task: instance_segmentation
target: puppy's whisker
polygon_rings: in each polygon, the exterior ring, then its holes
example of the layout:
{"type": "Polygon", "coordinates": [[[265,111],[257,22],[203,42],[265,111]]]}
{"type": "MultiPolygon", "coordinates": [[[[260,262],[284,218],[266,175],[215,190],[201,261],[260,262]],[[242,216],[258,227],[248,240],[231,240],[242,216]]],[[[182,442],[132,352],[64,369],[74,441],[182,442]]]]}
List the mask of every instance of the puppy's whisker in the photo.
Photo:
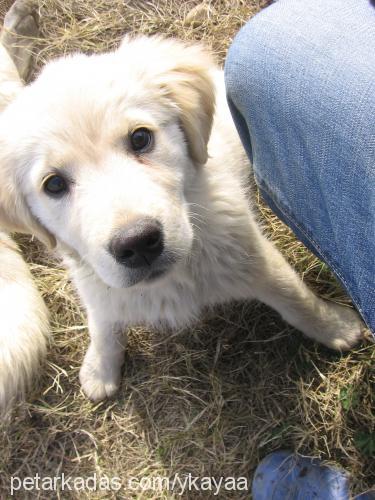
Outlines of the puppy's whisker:
{"type": "Polygon", "coordinates": [[[212,212],[212,211],[209,207],[201,205],[197,203],[195,203],[189,202],[188,205],[191,206],[195,206],[199,208],[208,212],[212,212]]]}

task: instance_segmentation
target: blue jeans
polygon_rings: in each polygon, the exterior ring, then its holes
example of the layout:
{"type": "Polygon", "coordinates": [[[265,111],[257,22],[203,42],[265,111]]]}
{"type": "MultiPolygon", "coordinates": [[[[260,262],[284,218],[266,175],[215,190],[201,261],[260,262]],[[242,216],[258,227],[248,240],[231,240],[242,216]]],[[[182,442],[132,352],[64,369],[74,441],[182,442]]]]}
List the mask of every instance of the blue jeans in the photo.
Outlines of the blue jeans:
{"type": "Polygon", "coordinates": [[[375,67],[375,8],[369,0],[280,0],[258,14],[240,30],[229,51],[225,67],[228,102],[245,149],[253,164],[256,181],[265,200],[280,218],[293,229],[298,238],[330,267],[347,290],[358,310],[371,330],[375,332],[375,67]]]}

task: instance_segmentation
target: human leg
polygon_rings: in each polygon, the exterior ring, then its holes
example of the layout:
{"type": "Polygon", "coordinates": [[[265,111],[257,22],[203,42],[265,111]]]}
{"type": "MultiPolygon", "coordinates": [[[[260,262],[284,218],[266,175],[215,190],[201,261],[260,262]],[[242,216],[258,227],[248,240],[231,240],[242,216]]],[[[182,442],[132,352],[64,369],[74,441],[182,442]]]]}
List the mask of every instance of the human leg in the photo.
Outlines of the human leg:
{"type": "Polygon", "coordinates": [[[264,197],[274,210],[295,232],[299,238],[330,266],[346,288],[369,327],[375,332],[375,167],[375,70],[375,8],[366,0],[338,0],[310,2],[306,0],[280,0],[252,19],[238,34],[229,52],[225,69],[228,100],[238,130],[246,150],[252,161],[256,180],[264,197]]]}

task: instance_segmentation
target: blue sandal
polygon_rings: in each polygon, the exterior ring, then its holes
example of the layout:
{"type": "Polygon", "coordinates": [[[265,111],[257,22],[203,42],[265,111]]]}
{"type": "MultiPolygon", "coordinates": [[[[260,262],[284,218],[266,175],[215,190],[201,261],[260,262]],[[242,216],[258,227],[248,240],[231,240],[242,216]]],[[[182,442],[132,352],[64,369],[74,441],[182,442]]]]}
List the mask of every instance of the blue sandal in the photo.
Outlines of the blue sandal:
{"type": "MultiPolygon", "coordinates": [[[[253,500],[350,500],[349,477],[347,473],[332,466],[323,465],[320,460],[300,456],[290,451],[277,451],[265,457],[258,466],[255,472],[252,487],[253,500]]],[[[375,490],[358,495],[355,500],[375,500],[375,490]]]]}

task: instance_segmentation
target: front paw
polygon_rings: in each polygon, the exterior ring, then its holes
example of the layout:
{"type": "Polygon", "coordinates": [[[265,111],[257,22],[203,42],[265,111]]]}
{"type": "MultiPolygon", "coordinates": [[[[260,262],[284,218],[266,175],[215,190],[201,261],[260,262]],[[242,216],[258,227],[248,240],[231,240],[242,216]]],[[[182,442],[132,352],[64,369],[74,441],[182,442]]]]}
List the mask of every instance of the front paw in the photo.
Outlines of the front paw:
{"type": "Polygon", "coordinates": [[[18,70],[19,74],[23,80],[27,80],[33,68],[33,50],[35,41],[39,34],[38,19],[38,6],[36,2],[31,0],[16,0],[6,15],[4,21],[4,28],[0,36],[2,45],[6,48],[13,60],[18,70]]]}
{"type": "Polygon", "coordinates": [[[79,378],[83,390],[86,396],[93,402],[98,402],[112,396],[112,395],[116,393],[120,385],[121,367],[122,361],[114,357],[108,357],[104,358],[100,356],[90,347],[87,352],[80,370],[79,378]]]}
{"type": "Polygon", "coordinates": [[[340,351],[346,351],[351,349],[363,339],[365,334],[366,328],[358,314],[352,309],[336,304],[330,304],[325,319],[325,324],[322,328],[315,332],[315,339],[332,349],[340,351]]]}

